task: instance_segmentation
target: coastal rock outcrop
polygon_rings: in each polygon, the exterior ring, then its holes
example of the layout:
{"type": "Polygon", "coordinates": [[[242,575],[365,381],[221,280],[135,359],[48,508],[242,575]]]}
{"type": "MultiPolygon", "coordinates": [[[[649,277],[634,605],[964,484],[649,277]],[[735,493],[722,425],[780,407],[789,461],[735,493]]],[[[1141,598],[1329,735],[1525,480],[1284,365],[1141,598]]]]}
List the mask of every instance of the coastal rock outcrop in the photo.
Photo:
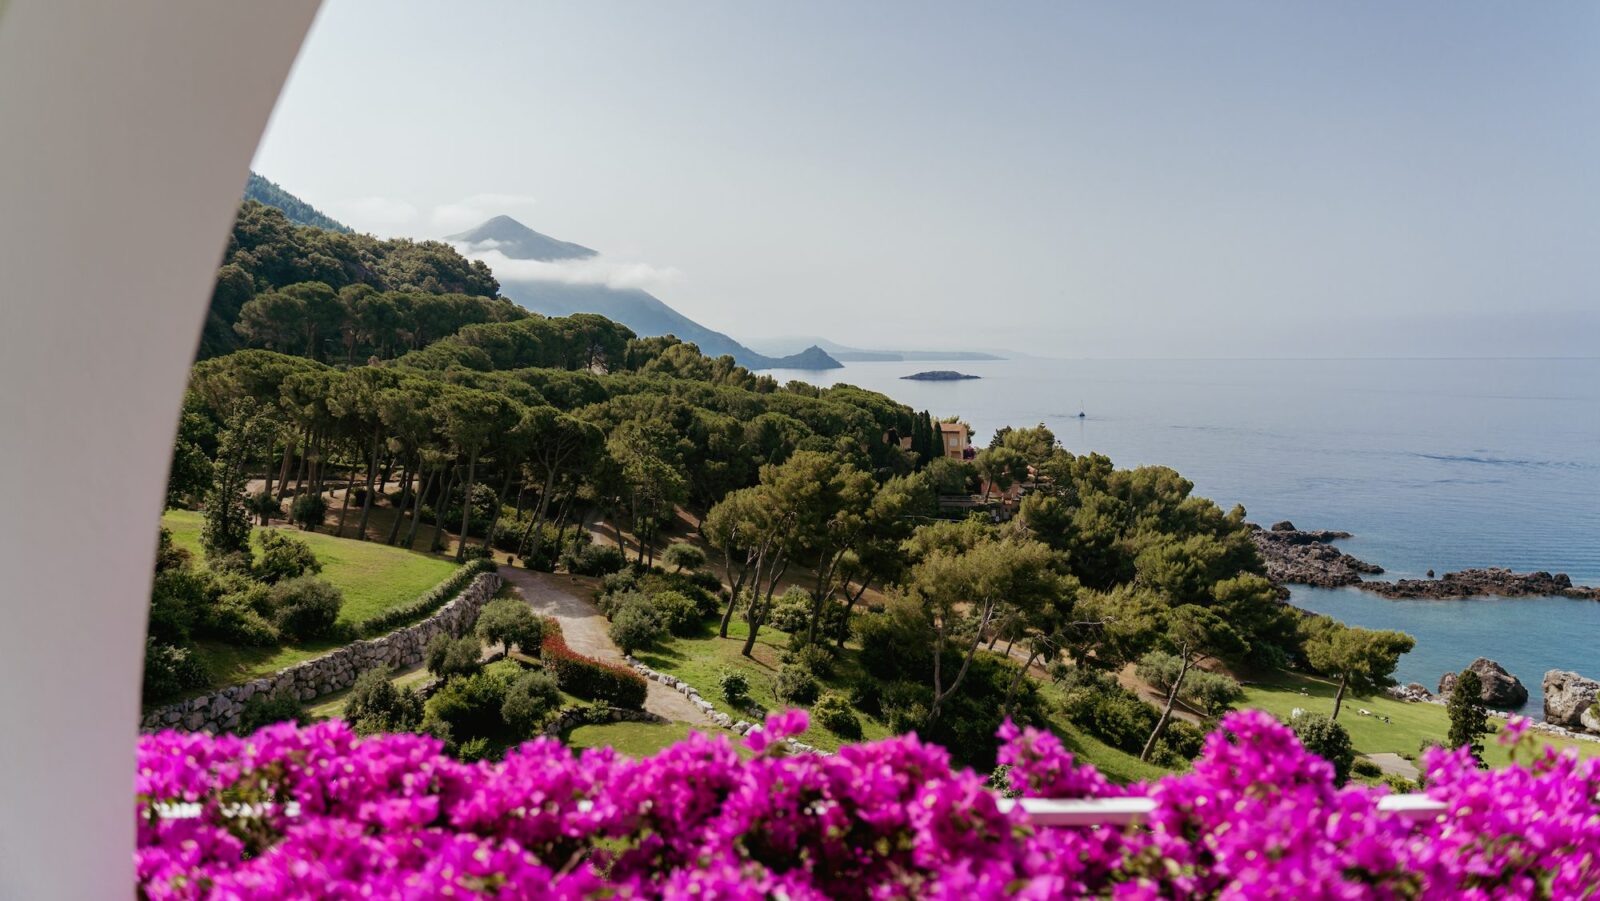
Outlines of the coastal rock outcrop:
{"type": "Polygon", "coordinates": [[[1383,573],[1382,568],[1349,555],[1328,543],[1351,537],[1350,533],[1330,530],[1296,530],[1286,521],[1275,524],[1270,530],[1252,526],[1251,536],[1266,565],[1268,577],[1277,584],[1293,583],[1322,587],[1335,587],[1360,583],[1364,574],[1383,573]]]}
{"type": "MultiPolygon", "coordinates": [[[[1481,685],[1480,699],[1488,706],[1501,709],[1516,709],[1527,702],[1530,693],[1517,677],[1511,674],[1495,661],[1479,656],[1467,668],[1478,675],[1481,685]]],[[[1454,691],[1458,676],[1457,672],[1443,674],[1438,685],[1440,695],[1449,695],[1454,691]]]]}
{"type": "Polygon", "coordinates": [[[1528,573],[1517,573],[1507,568],[1484,568],[1449,572],[1436,579],[1401,579],[1396,582],[1378,581],[1364,582],[1362,587],[1387,597],[1399,599],[1458,599],[1482,596],[1514,597],[1563,596],[1581,599],[1600,600],[1600,589],[1574,585],[1566,574],[1543,571],[1528,573]]]}
{"type": "Polygon", "coordinates": [[[1583,715],[1600,697],[1600,683],[1570,671],[1552,670],[1545,673],[1543,680],[1544,714],[1547,722],[1569,727],[1581,728],[1583,724],[1583,715]]]}

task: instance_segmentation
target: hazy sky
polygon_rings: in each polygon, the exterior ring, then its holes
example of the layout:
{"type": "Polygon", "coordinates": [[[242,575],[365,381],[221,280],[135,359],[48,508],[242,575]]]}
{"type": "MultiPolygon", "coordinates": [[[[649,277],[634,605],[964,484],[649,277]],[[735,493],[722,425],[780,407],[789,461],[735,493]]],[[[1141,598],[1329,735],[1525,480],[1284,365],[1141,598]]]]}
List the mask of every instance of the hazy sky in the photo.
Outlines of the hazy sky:
{"type": "Polygon", "coordinates": [[[599,249],[605,262],[691,317],[739,338],[819,334],[853,346],[1001,347],[1058,356],[1595,355],[1600,336],[1600,5],[1580,3],[833,3],[418,2],[327,0],[259,150],[257,170],[358,229],[385,235],[441,236],[503,211],[544,233],[599,249]]]}

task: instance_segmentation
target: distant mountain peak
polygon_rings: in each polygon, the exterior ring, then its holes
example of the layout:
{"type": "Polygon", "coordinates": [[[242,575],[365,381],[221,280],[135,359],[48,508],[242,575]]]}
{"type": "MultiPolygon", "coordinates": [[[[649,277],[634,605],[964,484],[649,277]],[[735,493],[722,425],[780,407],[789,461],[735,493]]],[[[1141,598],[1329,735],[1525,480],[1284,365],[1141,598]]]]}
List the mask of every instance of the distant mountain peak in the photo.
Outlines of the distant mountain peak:
{"type": "Polygon", "coordinates": [[[586,258],[596,256],[598,251],[573,243],[559,240],[536,231],[508,215],[498,215],[471,229],[448,236],[446,240],[471,245],[491,245],[510,259],[550,261],[586,258]]]}

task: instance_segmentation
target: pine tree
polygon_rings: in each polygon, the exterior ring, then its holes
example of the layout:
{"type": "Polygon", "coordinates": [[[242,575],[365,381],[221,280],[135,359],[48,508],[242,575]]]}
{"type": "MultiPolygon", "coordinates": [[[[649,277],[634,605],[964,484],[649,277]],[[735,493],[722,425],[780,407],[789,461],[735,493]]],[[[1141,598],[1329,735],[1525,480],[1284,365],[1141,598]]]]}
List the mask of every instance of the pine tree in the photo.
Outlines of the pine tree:
{"type": "Polygon", "coordinates": [[[260,445],[266,426],[253,400],[246,399],[236,408],[220,438],[216,460],[213,464],[212,484],[205,497],[205,511],[202,532],[202,545],[207,558],[220,560],[236,553],[248,553],[251,528],[251,514],[246,504],[245,490],[249,479],[249,458],[252,450],[260,445]]]}
{"type": "Polygon", "coordinates": [[[1467,669],[1459,674],[1448,703],[1448,711],[1450,722],[1447,744],[1450,748],[1467,747],[1480,766],[1484,765],[1482,736],[1488,734],[1487,711],[1481,697],[1482,689],[1480,678],[1474,671],[1467,669]]]}

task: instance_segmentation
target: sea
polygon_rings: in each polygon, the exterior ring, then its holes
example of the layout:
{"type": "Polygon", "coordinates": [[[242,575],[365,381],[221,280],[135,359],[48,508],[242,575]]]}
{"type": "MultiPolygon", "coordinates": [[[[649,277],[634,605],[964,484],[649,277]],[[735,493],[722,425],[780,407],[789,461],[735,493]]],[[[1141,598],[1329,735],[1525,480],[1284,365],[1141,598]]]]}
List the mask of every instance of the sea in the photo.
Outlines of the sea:
{"type": "MultiPolygon", "coordinates": [[[[846,383],[877,390],[920,410],[959,417],[971,425],[980,444],[999,426],[1046,424],[1071,452],[1100,451],[1121,466],[1159,464],[1175,468],[1226,510],[1237,502],[1262,526],[1287,519],[1300,528],[1349,531],[1343,550],[1386,569],[1386,580],[1488,566],[1567,573],[1577,584],[1600,585],[1600,359],[1132,360],[1022,359],[964,362],[862,362],[823,372],[771,370],[779,382],[846,383]],[[980,378],[961,381],[909,381],[903,376],[929,369],[954,369],[980,378]]],[[[1522,680],[1531,694],[1523,712],[1542,716],[1541,678],[1548,669],[1565,669],[1600,679],[1600,603],[1562,598],[1391,600],[1361,590],[1293,587],[1293,604],[1361,627],[1402,629],[1418,641],[1394,675],[1435,689],[1442,673],[1461,669],[1481,655],[1495,660],[1522,680]]]]}

